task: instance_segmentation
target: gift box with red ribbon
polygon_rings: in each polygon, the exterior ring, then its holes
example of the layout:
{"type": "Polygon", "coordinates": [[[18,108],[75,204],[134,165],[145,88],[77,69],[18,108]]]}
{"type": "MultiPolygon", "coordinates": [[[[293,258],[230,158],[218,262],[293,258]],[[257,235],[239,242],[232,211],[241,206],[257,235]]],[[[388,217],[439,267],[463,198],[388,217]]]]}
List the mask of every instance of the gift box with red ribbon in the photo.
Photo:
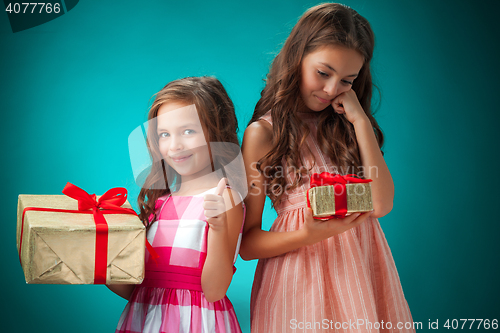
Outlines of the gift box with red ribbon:
{"type": "Polygon", "coordinates": [[[358,212],[367,212],[373,209],[370,183],[372,179],[362,179],[353,174],[346,175],[334,174],[324,172],[320,174],[313,174],[310,181],[310,189],[306,191],[305,196],[306,196],[307,206],[311,208],[315,219],[343,218],[347,215],[358,212]]]}
{"type": "Polygon", "coordinates": [[[128,190],[121,188],[113,188],[101,196],[91,195],[74,185],[68,183],[62,192],[66,195],[19,195],[18,205],[17,244],[20,259],[27,283],[52,284],[140,284],[144,277],[144,263],[146,239],[144,226],[126,199],[128,190]]]}

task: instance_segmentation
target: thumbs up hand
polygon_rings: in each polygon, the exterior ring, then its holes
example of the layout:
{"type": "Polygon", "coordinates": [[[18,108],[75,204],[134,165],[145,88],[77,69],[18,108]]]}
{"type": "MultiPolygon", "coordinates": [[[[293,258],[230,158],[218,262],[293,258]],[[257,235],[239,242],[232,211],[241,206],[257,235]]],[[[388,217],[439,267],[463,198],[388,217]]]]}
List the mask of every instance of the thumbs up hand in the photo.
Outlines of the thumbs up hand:
{"type": "Polygon", "coordinates": [[[222,196],[224,190],[226,186],[226,179],[222,178],[219,182],[217,186],[216,190],[214,194],[206,194],[204,197],[204,202],[203,206],[204,210],[204,215],[206,216],[209,227],[215,231],[222,230],[226,225],[226,207],[224,199],[222,196]]]}

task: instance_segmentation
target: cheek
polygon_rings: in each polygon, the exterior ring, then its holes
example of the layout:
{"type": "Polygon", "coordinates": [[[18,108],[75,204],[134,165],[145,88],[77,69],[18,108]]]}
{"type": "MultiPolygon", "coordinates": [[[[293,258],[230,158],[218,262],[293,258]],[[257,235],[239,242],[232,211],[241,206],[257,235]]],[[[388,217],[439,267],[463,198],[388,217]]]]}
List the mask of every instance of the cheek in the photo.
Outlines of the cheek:
{"type": "Polygon", "coordinates": [[[342,93],[346,92],[350,90],[352,86],[351,85],[347,85],[347,86],[342,85],[340,90],[339,92],[339,96],[342,93]]]}
{"type": "Polygon", "coordinates": [[[166,141],[167,140],[160,140],[159,143],[159,150],[162,156],[166,156],[168,151],[168,145],[166,141]]]}
{"type": "Polygon", "coordinates": [[[205,144],[200,146],[199,146],[192,150],[193,151],[197,153],[197,157],[202,160],[210,159],[210,155],[208,147],[209,146],[205,144]]]}
{"type": "Polygon", "coordinates": [[[300,90],[302,97],[308,97],[311,93],[311,92],[315,90],[315,85],[314,78],[313,78],[309,75],[305,74],[302,78],[300,86],[300,90]]]}
{"type": "Polygon", "coordinates": [[[199,134],[194,137],[190,138],[190,140],[185,142],[187,146],[188,144],[191,149],[200,148],[205,148],[205,150],[207,146],[207,142],[204,135],[203,134],[199,134]]]}

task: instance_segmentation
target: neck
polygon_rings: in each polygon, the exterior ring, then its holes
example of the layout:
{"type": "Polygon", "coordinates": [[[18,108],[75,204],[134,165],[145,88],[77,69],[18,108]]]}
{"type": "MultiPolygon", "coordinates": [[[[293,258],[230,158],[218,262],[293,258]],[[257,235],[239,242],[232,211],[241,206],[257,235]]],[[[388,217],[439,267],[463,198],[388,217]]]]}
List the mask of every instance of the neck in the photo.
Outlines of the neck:
{"type": "Polygon", "coordinates": [[[211,172],[205,175],[192,179],[182,179],[185,177],[181,177],[180,187],[177,193],[181,193],[184,195],[193,195],[201,193],[207,190],[217,186],[219,179],[216,172],[211,172]]]}

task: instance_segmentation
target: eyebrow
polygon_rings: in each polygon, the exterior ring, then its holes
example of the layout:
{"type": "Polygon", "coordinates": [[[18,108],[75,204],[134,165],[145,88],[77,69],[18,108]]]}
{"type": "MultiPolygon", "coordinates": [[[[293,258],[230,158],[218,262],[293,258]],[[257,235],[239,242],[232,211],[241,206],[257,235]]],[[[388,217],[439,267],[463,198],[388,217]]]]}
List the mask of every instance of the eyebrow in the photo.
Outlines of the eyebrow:
{"type": "MultiPolygon", "coordinates": [[[[338,72],[336,70],[326,63],[321,62],[319,63],[325,66],[334,72],[338,72]]],[[[359,75],[357,74],[353,74],[351,75],[346,76],[348,77],[356,77],[359,75]]]]}
{"type": "MultiPolygon", "coordinates": [[[[187,127],[192,127],[197,128],[195,127],[200,127],[200,125],[198,124],[193,123],[189,123],[179,127],[180,129],[189,128],[187,127]]],[[[165,129],[158,128],[157,131],[167,131],[169,130],[165,129]]]]}

